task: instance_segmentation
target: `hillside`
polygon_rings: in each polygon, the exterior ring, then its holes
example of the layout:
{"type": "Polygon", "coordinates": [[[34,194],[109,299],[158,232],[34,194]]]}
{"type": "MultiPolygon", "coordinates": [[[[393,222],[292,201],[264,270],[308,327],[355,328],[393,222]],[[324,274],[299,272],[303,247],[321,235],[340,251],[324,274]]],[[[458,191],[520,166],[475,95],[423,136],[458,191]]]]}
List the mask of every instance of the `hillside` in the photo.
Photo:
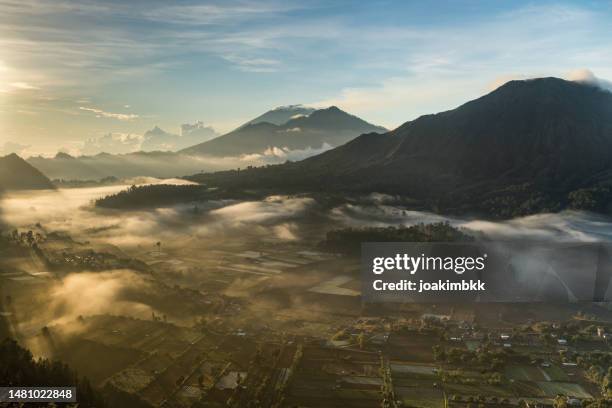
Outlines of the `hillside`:
{"type": "MultiPolygon", "coordinates": [[[[237,156],[247,154],[262,153],[272,147],[291,150],[320,149],[326,146],[339,146],[363,133],[376,132],[387,132],[384,128],[373,125],[355,116],[349,114],[335,107],[324,109],[316,110],[308,114],[294,114],[286,123],[278,124],[257,119],[227,134],[201,144],[182,150],[181,153],[196,155],[219,156],[237,156]]],[[[272,120],[279,121],[279,117],[268,113],[259,118],[265,118],[269,116],[272,120]]],[[[291,113],[297,112],[294,108],[291,113]]]]}
{"type": "Polygon", "coordinates": [[[43,189],[53,189],[54,187],[50,180],[44,174],[14,153],[0,158],[0,190],[20,190],[43,189]]]}
{"type": "Polygon", "coordinates": [[[512,81],[490,93],[450,111],[423,116],[383,135],[365,134],[344,145],[298,163],[255,169],[238,173],[228,172],[193,177],[197,181],[220,185],[238,187],[255,186],[280,189],[367,192],[374,191],[406,195],[428,202],[432,208],[452,212],[482,212],[502,216],[508,216],[554,210],[573,205],[571,195],[587,199],[610,200],[606,185],[612,176],[612,94],[593,86],[554,78],[542,78],[523,81],[512,81]]]}
{"type": "Polygon", "coordinates": [[[83,156],[75,157],[61,153],[52,158],[36,156],[27,159],[28,163],[40,169],[51,178],[69,180],[77,179],[82,180],[96,180],[111,176],[120,178],[144,176],[164,178],[173,177],[199,172],[203,169],[222,169],[227,167],[206,163],[195,157],[189,157],[171,152],[139,152],[114,155],[103,153],[92,156],[83,156]]]}

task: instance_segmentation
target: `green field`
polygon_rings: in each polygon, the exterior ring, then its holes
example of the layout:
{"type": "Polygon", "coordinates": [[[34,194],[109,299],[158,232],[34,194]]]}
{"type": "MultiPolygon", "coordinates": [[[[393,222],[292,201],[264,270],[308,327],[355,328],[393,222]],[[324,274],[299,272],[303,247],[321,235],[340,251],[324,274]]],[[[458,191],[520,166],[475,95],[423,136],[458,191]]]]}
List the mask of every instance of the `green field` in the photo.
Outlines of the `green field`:
{"type": "Polygon", "coordinates": [[[515,381],[509,386],[515,396],[524,397],[542,398],[546,396],[540,387],[538,387],[537,383],[528,381],[515,381]]]}
{"type": "Polygon", "coordinates": [[[548,374],[543,371],[539,366],[519,365],[511,365],[507,366],[504,372],[507,378],[511,380],[522,381],[547,381],[551,380],[547,377],[548,374]]]}
{"type": "Polygon", "coordinates": [[[549,367],[543,367],[542,370],[548,375],[551,380],[551,381],[566,382],[569,380],[569,377],[559,366],[553,365],[549,367]]]}
{"type": "Polygon", "coordinates": [[[583,387],[579,385],[574,383],[556,382],[537,382],[538,385],[548,397],[553,397],[559,394],[569,396],[580,398],[592,398],[592,395],[585,391],[583,387]]]}
{"type": "Polygon", "coordinates": [[[511,365],[506,367],[504,374],[509,379],[517,381],[525,381],[542,382],[546,381],[559,382],[564,382],[568,381],[568,376],[561,368],[555,365],[551,365],[550,367],[546,367],[523,365],[511,365]]]}
{"type": "Polygon", "coordinates": [[[449,383],[444,384],[444,389],[447,395],[458,394],[456,395],[471,396],[476,396],[481,395],[491,397],[493,396],[498,397],[509,398],[514,396],[512,392],[507,388],[499,386],[484,384],[473,385],[449,383]]]}

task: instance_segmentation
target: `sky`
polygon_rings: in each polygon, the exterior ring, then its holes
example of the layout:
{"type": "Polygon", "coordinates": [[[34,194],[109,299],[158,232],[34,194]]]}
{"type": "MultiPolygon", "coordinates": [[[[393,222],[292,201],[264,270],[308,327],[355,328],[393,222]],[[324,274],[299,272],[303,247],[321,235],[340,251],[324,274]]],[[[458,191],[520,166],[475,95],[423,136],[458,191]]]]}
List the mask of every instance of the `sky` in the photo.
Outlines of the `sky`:
{"type": "Polygon", "coordinates": [[[178,133],[181,124],[202,121],[222,134],[276,106],[302,104],[319,107],[335,105],[374,124],[392,128],[424,114],[450,109],[486,93],[508,80],[544,76],[571,78],[593,75],[612,80],[612,3],[592,1],[434,1],[295,1],[291,0],[193,1],[138,0],[124,1],[0,0],[0,154],[14,151],[23,155],[52,155],[61,150],[78,155],[85,141],[113,133],[119,141],[140,135],[157,125],[168,131],[178,133]]]}

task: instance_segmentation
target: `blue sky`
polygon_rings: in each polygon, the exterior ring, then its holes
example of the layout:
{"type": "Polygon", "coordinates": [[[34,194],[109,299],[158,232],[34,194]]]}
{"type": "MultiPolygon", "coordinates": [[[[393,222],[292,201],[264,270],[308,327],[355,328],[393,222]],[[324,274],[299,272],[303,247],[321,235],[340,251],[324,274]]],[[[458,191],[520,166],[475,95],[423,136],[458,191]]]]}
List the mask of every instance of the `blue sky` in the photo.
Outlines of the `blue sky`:
{"type": "Polygon", "coordinates": [[[182,1],[82,1],[0,0],[0,150],[21,150],[26,154],[51,154],[60,149],[77,152],[84,140],[109,133],[141,135],[155,125],[178,133],[179,124],[201,120],[223,133],[271,108],[281,105],[301,103],[319,106],[336,105],[371,122],[392,128],[419,115],[449,109],[483,94],[509,79],[539,76],[577,77],[589,70],[602,78],[612,79],[612,8],[610,2],[386,1],[237,1],[204,2],[182,1]]]}

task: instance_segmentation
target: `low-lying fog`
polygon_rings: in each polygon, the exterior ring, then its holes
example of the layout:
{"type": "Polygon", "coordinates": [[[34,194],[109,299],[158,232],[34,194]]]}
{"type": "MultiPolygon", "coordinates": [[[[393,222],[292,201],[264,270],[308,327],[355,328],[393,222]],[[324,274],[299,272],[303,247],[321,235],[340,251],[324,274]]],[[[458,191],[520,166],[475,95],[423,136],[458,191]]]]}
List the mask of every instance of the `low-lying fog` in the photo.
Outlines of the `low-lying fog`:
{"type": "MultiPolygon", "coordinates": [[[[93,207],[94,199],[126,189],[128,185],[109,186],[21,192],[5,195],[0,202],[0,212],[5,223],[16,228],[24,228],[39,223],[48,231],[66,231],[74,237],[120,245],[139,245],[182,236],[204,236],[246,227],[261,228],[282,239],[295,239],[300,237],[300,218],[307,215],[317,207],[315,200],[305,197],[291,197],[273,196],[261,201],[239,202],[227,200],[198,204],[198,210],[207,216],[196,218],[192,216],[194,205],[189,204],[139,211],[100,210],[93,207]]],[[[534,239],[591,242],[612,240],[612,218],[590,213],[573,211],[527,216],[505,221],[492,221],[454,217],[446,217],[426,212],[406,210],[393,204],[391,197],[372,195],[358,203],[344,204],[320,214],[340,226],[362,227],[367,226],[394,226],[446,221],[456,226],[484,233],[492,239],[534,239]]],[[[185,183],[185,180],[158,180],[150,179],[132,180],[141,184],[162,183],[185,183]]]]}
{"type": "MultiPolygon", "coordinates": [[[[212,234],[227,233],[246,226],[262,228],[270,228],[271,232],[280,238],[289,239],[296,239],[291,231],[295,228],[295,224],[286,222],[298,217],[315,204],[311,198],[296,198],[273,196],[261,201],[251,202],[236,202],[229,200],[212,201],[205,204],[198,203],[197,208],[199,213],[204,213],[204,217],[194,217],[194,204],[177,205],[172,207],[138,211],[128,211],[97,209],[93,204],[96,199],[125,190],[130,185],[116,185],[112,186],[20,192],[7,195],[0,200],[0,213],[7,224],[14,228],[27,228],[39,223],[48,231],[65,231],[76,239],[85,239],[95,242],[129,246],[152,244],[161,240],[170,241],[179,237],[196,236],[208,236],[212,234]]],[[[168,184],[184,180],[164,180],[156,182],[168,184]]],[[[147,180],[147,184],[151,184],[151,180],[147,180]]]]}
{"type": "MultiPolygon", "coordinates": [[[[129,253],[137,247],[152,252],[157,241],[163,242],[164,248],[179,248],[187,243],[203,254],[211,241],[227,244],[226,250],[232,252],[234,243],[249,240],[257,244],[258,237],[299,245],[304,237],[309,236],[308,246],[324,238],[325,229],[346,226],[394,226],[446,221],[456,226],[484,233],[491,239],[529,239],[590,242],[612,240],[612,218],[583,212],[566,211],[554,214],[541,214],[499,222],[453,217],[449,218],[426,212],[412,211],[396,206],[390,197],[374,195],[326,210],[312,198],[273,196],[260,201],[240,202],[226,200],[199,204],[196,216],[193,204],[137,211],[101,210],[93,206],[93,200],[126,189],[128,185],[111,186],[12,193],[4,196],[0,202],[0,213],[5,224],[22,230],[40,223],[47,232],[65,231],[78,241],[88,241],[93,244],[112,244],[129,253]]],[[[123,295],[127,291],[143,290],[150,284],[132,271],[119,270],[105,272],[70,274],[53,284],[44,317],[27,325],[32,328],[49,323],[64,323],[81,314],[114,313],[146,318],[150,312],[150,305],[145,302],[134,303],[123,295]],[[83,305],[77,300],[83,297],[96,300],[83,305]]],[[[142,183],[183,183],[183,180],[147,180],[136,180],[142,183]]],[[[308,251],[307,246],[296,250],[308,251]]]]}
{"type": "Polygon", "coordinates": [[[612,240],[612,218],[596,214],[569,210],[558,213],[550,213],[527,216],[505,221],[490,221],[470,218],[452,217],[447,217],[427,212],[406,210],[393,205],[393,201],[391,197],[376,194],[366,198],[362,204],[346,204],[333,209],[330,214],[332,218],[351,227],[412,225],[418,223],[428,223],[446,221],[455,226],[478,232],[482,232],[492,239],[506,240],[511,239],[522,239],[572,241],[591,242],[612,240]]]}

